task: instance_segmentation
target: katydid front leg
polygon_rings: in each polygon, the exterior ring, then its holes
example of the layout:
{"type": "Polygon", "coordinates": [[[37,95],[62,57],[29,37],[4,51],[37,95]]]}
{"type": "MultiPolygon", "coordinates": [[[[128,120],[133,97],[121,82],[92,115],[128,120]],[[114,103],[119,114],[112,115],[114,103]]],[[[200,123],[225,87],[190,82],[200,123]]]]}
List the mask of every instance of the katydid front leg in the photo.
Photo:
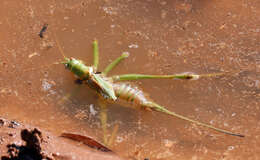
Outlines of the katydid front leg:
{"type": "Polygon", "coordinates": [[[122,54],[122,55],[109,64],[102,73],[105,75],[109,74],[107,73],[110,72],[117,64],[118,66],[119,62],[121,62],[121,61],[129,56],[129,53],[125,52],[123,53],[122,54]]]}
{"type": "Polygon", "coordinates": [[[94,57],[93,61],[93,65],[96,71],[97,71],[99,62],[99,55],[98,44],[97,40],[94,40],[93,45],[93,59],[94,57]]]}

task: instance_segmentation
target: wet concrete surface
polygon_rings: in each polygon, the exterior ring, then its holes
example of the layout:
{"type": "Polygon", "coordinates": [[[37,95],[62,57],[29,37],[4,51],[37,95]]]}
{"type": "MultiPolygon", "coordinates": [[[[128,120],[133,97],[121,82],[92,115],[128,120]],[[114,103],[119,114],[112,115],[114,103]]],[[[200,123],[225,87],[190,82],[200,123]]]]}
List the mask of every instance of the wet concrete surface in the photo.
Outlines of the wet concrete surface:
{"type": "Polygon", "coordinates": [[[110,132],[117,123],[119,127],[116,140],[111,147],[122,156],[138,159],[259,159],[260,146],[258,141],[260,132],[259,113],[260,85],[259,81],[260,63],[260,16],[260,4],[258,0],[247,1],[243,0],[198,1],[192,0],[152,0],[138,1],[134,0],[122,1],[106,0],[102,1],[90,0],[75,1],[71,0],[56,1],[52,0],[25,0],[15,1],[1,0],[0,5],[0,111],[2,116],[41,127],[57,135],[65,131],[75,131],[87,134],[102,140],[102,131],[99,118],[100,108],[97,102],[97,95],[86,87],[74,84],[75,77],[61,65],[52,65],[53,63],[61,61],[62,57],[55,42],[55,34],[66,56],[82,59],[88,64],[92,64],[92,41],[97,38],[100,49],[100,70],[123,52],[129,52],[130,56],[110,73],[112,74],[135,73],[158,74],[168,74],[190,72],[201,74],[220,72],[226,72],[225,76],[213,78],[206,78],[195,81],[144,80],[133,83],[139,86],[146,92],[158,103],[171,110],[191,118],[239,133],[246,134],[245,138],[230,137],[183,121],[160,114],[137,110],[116,104],[108,105],[108,123],[110,132]],[[48,25],[46,31],[42,33],[43,39],[38,35],[46,23],[48,25]],[[67,94],[73,95],[65,100],[67,94]]]}

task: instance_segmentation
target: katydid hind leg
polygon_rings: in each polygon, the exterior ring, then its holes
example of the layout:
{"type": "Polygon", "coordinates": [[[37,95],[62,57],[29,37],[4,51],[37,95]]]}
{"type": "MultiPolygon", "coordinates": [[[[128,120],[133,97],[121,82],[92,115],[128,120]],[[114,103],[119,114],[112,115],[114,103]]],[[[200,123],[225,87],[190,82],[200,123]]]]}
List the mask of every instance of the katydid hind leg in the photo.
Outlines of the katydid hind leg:
{"type": "Polygon", "coordinates": [[[175,79],[192,80],[196,80],[203,77],[211,77],[223,75],[223,73],[217,73],[207,74],[203,74],[201,75],[187,72],[187,73],[176,74],[170,75],[155,75],[137,74],[130,74],[116,75],[112,76],[112,79],[116,81],[134,80],[149,79],[175,79]]]}

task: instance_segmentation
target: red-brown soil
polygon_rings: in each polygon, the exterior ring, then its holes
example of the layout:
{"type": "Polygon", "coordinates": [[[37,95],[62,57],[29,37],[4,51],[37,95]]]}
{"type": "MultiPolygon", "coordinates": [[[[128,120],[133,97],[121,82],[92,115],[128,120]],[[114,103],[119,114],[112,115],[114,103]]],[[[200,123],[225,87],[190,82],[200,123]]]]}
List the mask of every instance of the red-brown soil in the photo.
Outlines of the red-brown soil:
{"type": "Polygon", "coordinates": [[[39,160],[43,159],[50,160],[73,160],[71,159],[84,160],[89,159],[102,160],[106,159],[107,160],[111,159],[116,160],[121,159],[113,153],[104,153],[100,151],[96,151],[90,148],[81,145],[77,143],[73,143],[61,137],[58,137],[38,128],[32,126],[21,124],[15,121],[9,121],[5,119],[1,118],[0,121],[0,150],[1,160],[39,160]]]}

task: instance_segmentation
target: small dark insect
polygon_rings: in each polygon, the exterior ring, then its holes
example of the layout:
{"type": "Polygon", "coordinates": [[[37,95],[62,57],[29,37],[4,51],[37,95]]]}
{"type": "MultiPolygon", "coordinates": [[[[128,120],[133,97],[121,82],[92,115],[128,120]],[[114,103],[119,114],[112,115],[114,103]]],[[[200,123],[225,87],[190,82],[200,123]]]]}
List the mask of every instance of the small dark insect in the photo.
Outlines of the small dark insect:
{"type": "Polygon", "coordinates": [[[39,33],[40,38],[43,38],[43,33],[46,32],[48,26],[49,25],[45,23],[39,33]]]}

